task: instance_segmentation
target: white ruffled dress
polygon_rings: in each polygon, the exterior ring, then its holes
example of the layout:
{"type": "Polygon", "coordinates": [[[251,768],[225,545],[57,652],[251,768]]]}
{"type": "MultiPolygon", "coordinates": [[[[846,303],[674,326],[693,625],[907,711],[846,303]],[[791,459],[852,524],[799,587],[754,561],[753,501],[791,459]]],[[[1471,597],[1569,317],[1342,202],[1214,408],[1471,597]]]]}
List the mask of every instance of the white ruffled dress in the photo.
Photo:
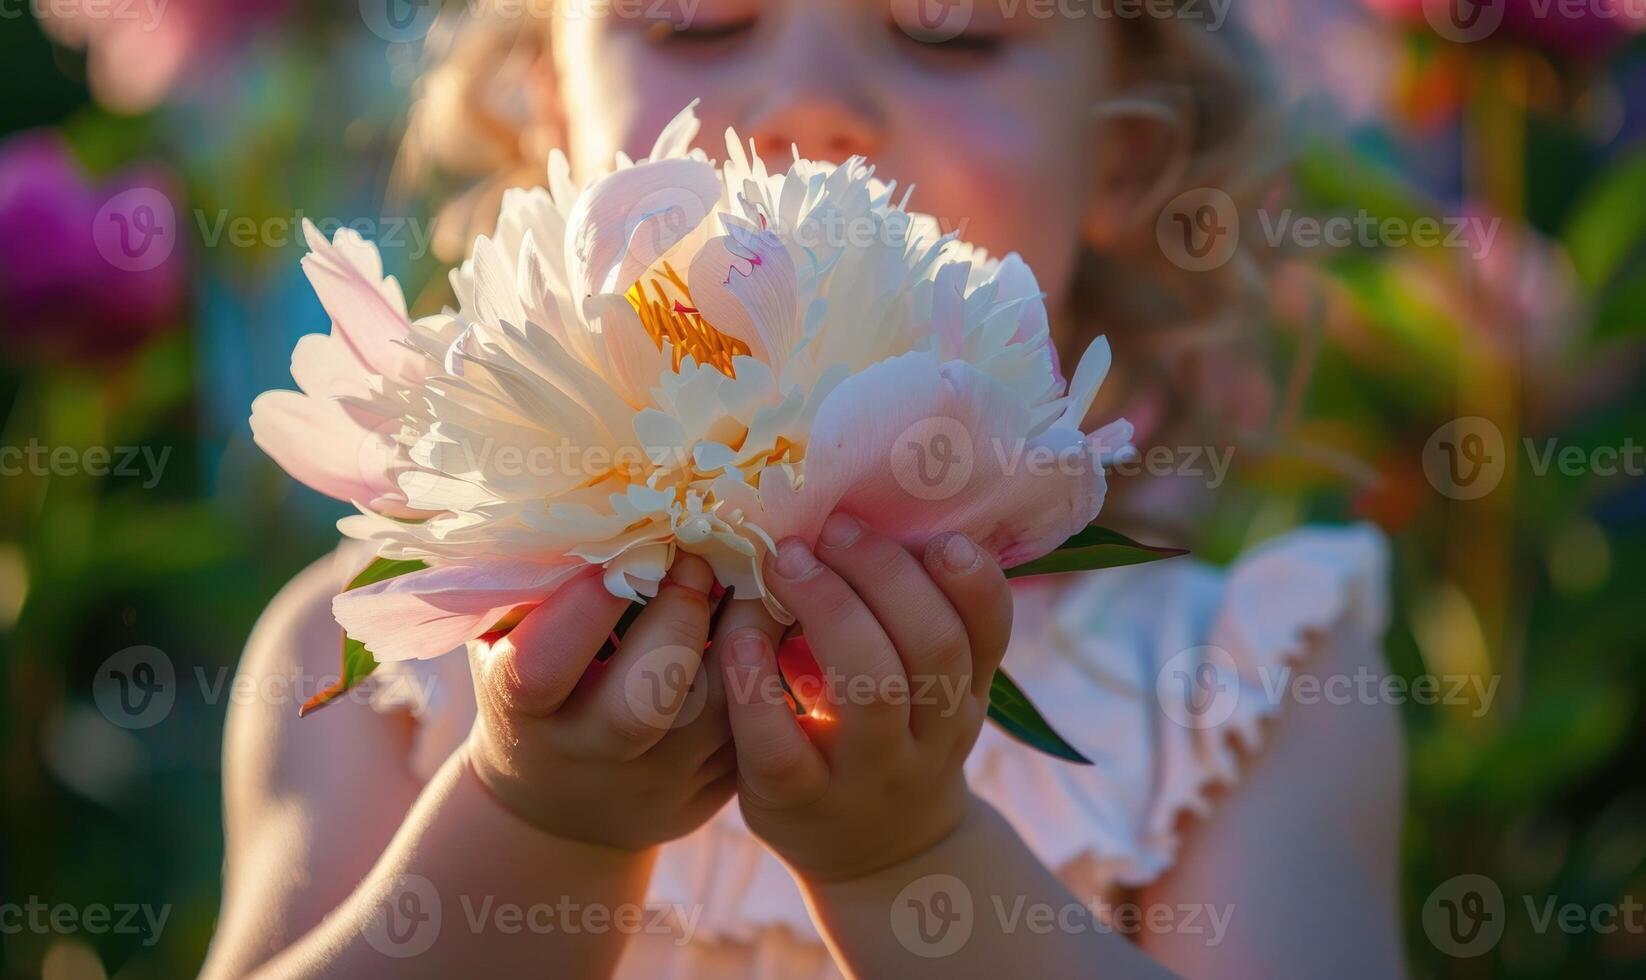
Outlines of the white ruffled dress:
{"type": "MultiPolygon", "coordinates": [[[[1095,764],[1076,766],[1041,755],[988,724],[966,765],[971,788],[1008,818],[1037,856],[1066,879],[1077,894],[1098,895],[1148,885],[1170,869],[1179,851],[1181,817],[1214,818],[1210,790],[1238,782],[1240,761],[1261,749],[1262,721],[1281,709],[1269,692],[1280,672],[1311,654],[1310,636],[1381,636],[1386,624],[1386,543],[1379,531],[1361,526],[1299,529],[1260,546],[1224,570],[1187,559],[1016,583],[1017,620],[1005,665],[1050,723],[1095,764]]],[[[697,832],[662,847],[647,902],[672,911],[673,933],[646,931],[632,940],[619,976],[839,977],[787,870],[748,833],[734,800],[697,832]]],[[[384,665],[384,680],[410,670],[425,700],[413,765],[426,778],[467,734],[475,712],[467,663],[457,654],[431,660],[384,665]]],[[[411,711],[390,693],[411,685],[379,683],[378,711],[411,711]]]]}

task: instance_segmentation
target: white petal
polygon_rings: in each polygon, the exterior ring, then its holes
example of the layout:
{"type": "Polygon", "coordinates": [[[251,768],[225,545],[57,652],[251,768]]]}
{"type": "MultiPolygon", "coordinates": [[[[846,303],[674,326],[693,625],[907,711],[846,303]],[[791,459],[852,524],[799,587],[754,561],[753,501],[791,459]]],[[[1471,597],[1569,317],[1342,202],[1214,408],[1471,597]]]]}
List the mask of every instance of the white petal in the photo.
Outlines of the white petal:
{"type": "Polygon", "coordinates": [[[702,222],[721,197],[721,182],[713,166],[704,160],[670,159],[615,172],[594,183],[580,195],[567,223],[565,247],[569,284],[578,299],[604,293],[623,293],[632,287],[646,267],[702,222]]]}
{"type": "Polygon", "coordinates": [[[1112,351],[1106,337],[1099,336],[1089,347],[1078,363],[1074,377],[1070,385],[1067,407],[1060,424],[1076,428],[1080,427],[1110,369],[1112,362],[1112,351]]]}

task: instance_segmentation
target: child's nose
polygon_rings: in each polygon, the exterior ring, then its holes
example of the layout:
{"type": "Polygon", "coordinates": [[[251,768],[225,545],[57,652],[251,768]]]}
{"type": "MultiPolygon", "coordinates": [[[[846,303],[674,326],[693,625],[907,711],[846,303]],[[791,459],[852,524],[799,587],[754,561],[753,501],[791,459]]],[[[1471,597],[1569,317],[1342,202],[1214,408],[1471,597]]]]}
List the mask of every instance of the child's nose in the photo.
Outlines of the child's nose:
{"type": "Polygon", "coordinates": [[[879,152],[883,138],[883,129],[870,108],[853,104],[848,98],[826,92],[791,89],[784,92],[773,92],[772,97],[755,111],[744,127],[762,157],[768,161],[788,161],[791,147],[796,147],[803,158],[841,162],[853,155],[874,157],[879,152]]]}

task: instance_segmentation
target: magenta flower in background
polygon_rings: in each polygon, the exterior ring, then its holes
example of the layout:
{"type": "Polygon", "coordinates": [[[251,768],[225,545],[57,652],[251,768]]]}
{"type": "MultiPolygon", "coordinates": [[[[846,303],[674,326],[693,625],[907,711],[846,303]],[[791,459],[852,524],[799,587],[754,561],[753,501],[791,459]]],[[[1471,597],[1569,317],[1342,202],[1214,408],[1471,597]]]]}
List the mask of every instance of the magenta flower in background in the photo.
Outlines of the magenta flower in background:
{"type": "Polygon", "coordinates": [[[9,350],[94,359],[117,356],[178,322],[186,294],[186,278],[170,179],[160,172],[129,172],[102,186],[91,185],[59,135],[48,131],[31,131],[0,142],[0,308],[6,311],[0,327],[9,350]]]}
{"type": "Polygon", "coordinates": [[[291,5],[290,0],[157,0],[133,3],[41,5],[42,27],[60,43],[88,51],[88,84],[99,103],[119,112],[138,113],[151,109],[182,85],[229,65],[239,48],[269,23],[283,16],[291,5]]]}
{"type": "Polygon", "coordinates": [[[1588,0],[1582,3],[1563,3],[1558,0],[1415,0],[1361,0],[1367,7],[1382,15],[1405,24],[1427,25],[1436,32],[1455,41],[1477,41],[1496,36],[1508,37],[1536,45],[1558,55],[1578,59],[1603,56],[1633,33],[1646,28],[1646,6],[1632,0],[1588,0]]]}

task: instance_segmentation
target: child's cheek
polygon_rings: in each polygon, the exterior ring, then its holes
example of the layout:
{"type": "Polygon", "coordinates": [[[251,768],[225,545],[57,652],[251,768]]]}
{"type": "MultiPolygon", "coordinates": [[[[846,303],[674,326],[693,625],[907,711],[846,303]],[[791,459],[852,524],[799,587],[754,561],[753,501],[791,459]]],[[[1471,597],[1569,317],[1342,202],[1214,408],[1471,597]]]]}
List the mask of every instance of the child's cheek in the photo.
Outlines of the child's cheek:
{"type": "Polygon", "coordinates": [[[917,185],[910,207],[935,214],[946,231],[954,231],[998,257],[1015,250],[1029,263],[1054,306],[1069,288],[1087,194],[1075,166],[1046,146],[1045,132],[1029,130],[1017,123],[972,119],[949,130],[931,129],[933,136],[910,150],[919,155],[904,174],[893,169],[889,161],[880,172],[917,185]]]}

